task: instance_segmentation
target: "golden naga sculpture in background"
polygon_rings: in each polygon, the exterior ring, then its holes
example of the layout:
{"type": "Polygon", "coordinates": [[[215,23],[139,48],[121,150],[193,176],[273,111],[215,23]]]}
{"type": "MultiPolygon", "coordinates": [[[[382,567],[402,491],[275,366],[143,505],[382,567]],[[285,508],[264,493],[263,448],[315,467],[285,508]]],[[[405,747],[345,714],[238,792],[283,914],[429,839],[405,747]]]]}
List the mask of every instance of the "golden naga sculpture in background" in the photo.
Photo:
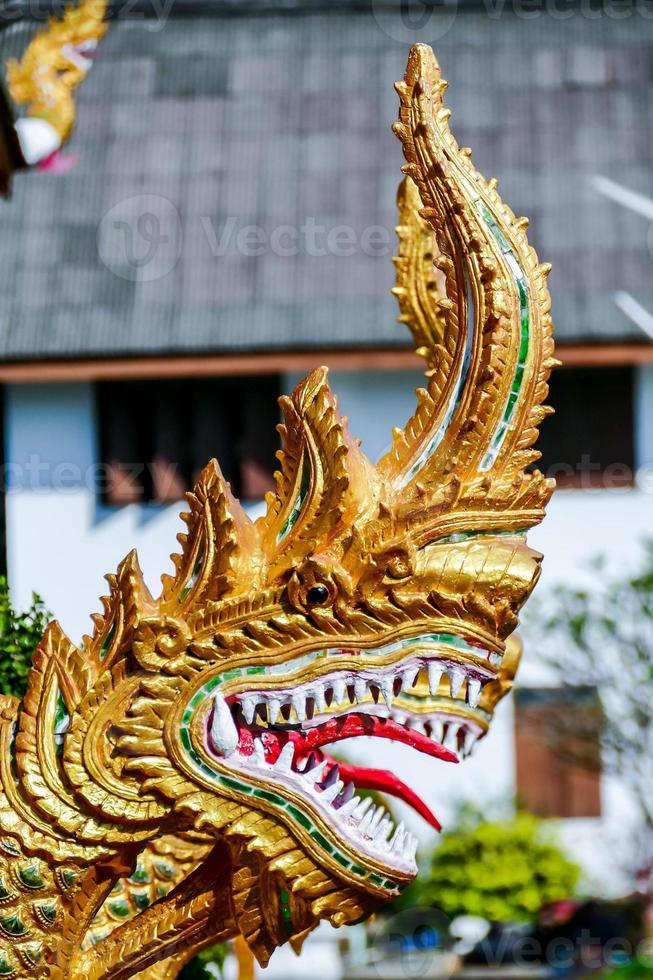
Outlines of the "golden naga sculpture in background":
{"type": "Polygon", "coordinates": [[[23,154],[28,165],[42,164],[53,157],[70,137],[76,117],[75,92],[90,70],[97,45],[107,31],[106,15],[108,0],[82,0],[78,5],[67,7],[61,19],[51,18],[45,29],[36,33],[20,60],[10,59],[6,66],[9,93],[15,104],[27,107],[27,116],[17,121],[16,126],[23,154]]]}
{"type": "Polygon", "coordinates": [[[397,128],[408,163],[399,197],[400,219],[396,291],[402,313],[427,364],[428,388],[419,391],[416,411],[377,466],[367,460],[340,417],[323,368],[314,371],[282,403],[280,468],[263,517],[252,523],[211,461],[189,498],[181,549],[157,599],[149,593],[133,553],[109,579],[110,595],[79,648],[52,622],[36,650],[24,700],[2,699],[0,821],[0,977],[172,979],[194,952],[221,939],[241,935],[262,963],[287,940],[297,949],[322,918],[338,926],[359,921],[401,890],[416,874],[415,840],[381,808],[356,795],[361,788],[382,788],[411,802],[435,826],[435,817],[396,775],[334,762],[326,746],[361,734],[400,741],[441,762],[459,763],[487,732],[496,704],[512,685],[520,650],[508,639],[539,574],[541,556],[527,547],[526,531],[540,520],[553,484],[531,467],[553,353],[545,268],[526,242],[526,219],[517,219],[450,134],[439,67],[429,47],[417,46],[410,53],[397,128]]]}

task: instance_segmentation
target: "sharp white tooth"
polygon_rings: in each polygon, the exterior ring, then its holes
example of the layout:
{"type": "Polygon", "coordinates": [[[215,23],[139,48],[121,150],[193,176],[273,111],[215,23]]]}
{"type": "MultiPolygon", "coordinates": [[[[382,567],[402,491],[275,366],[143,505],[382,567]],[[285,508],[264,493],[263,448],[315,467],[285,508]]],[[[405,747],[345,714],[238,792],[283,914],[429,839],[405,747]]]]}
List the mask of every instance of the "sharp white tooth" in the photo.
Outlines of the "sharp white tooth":
{"type": "Polygon", "coordinates": [[[254,752],[253,754],[255,763],[260,766],[265,764],[265,750],[261,739],[254,739],[254,752]]]}
{"type": "Polygon", "coordinates": [[[332,802],[337,797],[344,787],[344,782],[338,780],[322,791],[319,798],[322,799],[326,802],[332,802]]]}
{"type": "Polygon", "coordinates": [[[214,695],[213,710],[213,717],[211,725],[211,737],[214,747],[222,756],[227,757],[233,754],[239,742],[239,735],[230,710],[223,696],[219,692],[214,695]]]}
{"type": "Polygon", "coordinates": [[[321,780],[327,764],[326,760],[323,760],[307,773],[303,774],[305,781],[312,785],[314,785],[321,780]]]}
{"type": "Polygon", "coordinates": [[[416,853],[418,841],[412,834],[408,834],[404,843],[403,852],[405,858],[409,860],[414,858],[416,853]]]}
{"type": "Polygon", "coordinates": [[[436,696],[439,686],[441,677],[444,669],[436,663],[430,663],[428,669],[429,689],[432,696],[436,696]]]}
{"type": "Polygon", "coordinates": [[[359,805],[361,801],[358,797],[354,796],[338,810],[338,814],[345,818],[345,819],[352,815],[359,805]]]}
{"type": "Polygon", "coordinates": [[[327,709],[327,705],[325,697],[325,690],[324,685],[321,684],[316,687],[315,692],[315,702],[318,712],[325,712],[327,709]]]}
{"type": "Polygon", "coordinates": [[[367,833],[370,827],[374,817],[377,808],[373,806],[369,809],[360,822],[358,830],[361,835],[367,833]]]}
{"type": "Polygon", "coordinates": [[[384,677],[381,682],[381,690],[388,710],[391,710],[393,699],[393,681],[391,677],[384,677]]]}
{"type": "Polygon", "coordinates": [[[276,721],[279,715],[281,705],[279,700],[274,699],[268,702],[267,701],[268,720],[270,724],[274,724],[276,721]]]}
{"type": "Polygon", "coordinates": [[[358,820],[362,819],[372,804],[372,801],[370,797],[366,797],[361,801],[359,806],[354,813],[354,817],[358,820]]]}
{"type": "Polygon", "coordinates": [[[306,696],[299,691],[292,696],[291,702],[294,709],[299,720],[302,722],[306,720],[306,696]]]}
{"type": "Polygon", "coordinates": [[[453,751],[458,752],[458,733],[460,728],[460,724],[449,724],[447,730],[446,737],[444,743],[445,746],[453,751]]]}
{"type": "Polygon", "coordinates": [[[355,794],[355,785],[352,781],[348,783],[345,783],[343,791],[341,795],[341,807],[349,803],[355,794]]]}
{"type": "Polygon", "coordinates": [[[468,683],[468,689],[467,696],[469,705],[473,708],[477,707],[479,702],[482,688],[482,684],[479,678],[469,678],[468,683]]]}
{"type": "Polygon", "coordinates": [[[386,842],[392,828],[392,822],[387,814],[386,814],[380,824],[374,836],[375,842],[381,843],[386,842]]]}
{"type": "Polygon", "coordinates": [[[294,759],[294,755],[295,749],[293,744],[290,740],[284,746],[279,756],[275,765],[277,769],[283,772],[291,770],[294,759]]]}
{"type": "Polygon", "coordinates": [[[473,750],[474,747],[478,739],[478,733],[470,730],[468,730],[465,735],[464,750],[464,755],[469,756],[473,750]]]}
{"type": "Polygon", "coordinates": [[[433,721],[431,724],[431,738],[435,741],[441,744],[443,739],[444,733],[444,724],[440,721],[433,721]]]}
{"type": "Polygon", "coordinates": [[[309,688],[304,690],[305,709],[308,718],[312,718],[315,714],[316,694],[316,688],[309,688]]]}
{"type": "Polygon", "coordinates": [[[452,668],[449,672],[451,684],[451,698],[457,698],[465,678],[465,675],[463,671],[457,668],[452,668]]]}
{"type": "Polygon", "coordinates": [[[389,848],[392,851],[398,850],[402,843],[405,835],[405,828],[403,820],[397,827],[390,841],[389,848]]]}
{"type": "Polygon", "coordinates": [[[252,725],[256,710],[257,704],[256,700],[252,698],[246,698],[242,700],[241,705],[244,717],[248,725],[252,725]]]}
{"type": "Polygon", "coordinates": [[[365,679],[361,677],[357,677],[354,682],[354,687],[356,700],[359,704],[365,699],[367,691],[367,683],[365,679]]]}
{"type": "Polygon", "coordinates": [[[410,668],[402,673],[402,684],[401,691],[405,692],[411,689],[416,683],[419,673],[419,668],[410,668]]]}
{"type": "Polygon", "coordinates": [[[348,700],[345,681],[342,679],[338,679],[333,682],[333,699],[336,705],[340,706],[346,698],[348,700]]]}
{"type": "Polygon", "coordinates": [[[370,822],[370,828],[369,826],[370,833],[374,834],[381,821],[381,820],[385,813],[385,810],[383,806],[379,806],[376,811],[373,818],[370,822]]]}

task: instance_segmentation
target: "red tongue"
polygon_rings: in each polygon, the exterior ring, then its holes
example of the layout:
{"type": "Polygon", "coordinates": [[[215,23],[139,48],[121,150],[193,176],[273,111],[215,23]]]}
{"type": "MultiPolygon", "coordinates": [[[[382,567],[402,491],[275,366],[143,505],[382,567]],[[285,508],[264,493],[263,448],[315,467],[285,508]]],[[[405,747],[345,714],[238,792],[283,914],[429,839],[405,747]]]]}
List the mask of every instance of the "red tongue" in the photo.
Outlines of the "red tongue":
{"type": "Polygon", "coordinates": [[[412,807],[438,832],[442,829],[440,822],[429,808],[413,790],[392,773],[386,770],[370,769],[331,760],[339,767],[340,776],[345,782],[353,781],[357,789],[369,789],[385,792],[405,802],[412,807]]]}
{"type": "MultiPolygon", "coordinates": [[[[300,732],[294,730],[273,733],[278,738],[280,749],[287,740],[293,741],[305,756],[310,751],[335,742],[354,737],[367,736],[381,737],[406,744],[423,753],[447,762],[457,763],[459,759],[455,753],[421,733],[408,729],[392,720],[362,713],[353,713],[334,718],[315,728],[300,732]]],[[[263,739],[267,749],[270,743],[263,739]]]]}

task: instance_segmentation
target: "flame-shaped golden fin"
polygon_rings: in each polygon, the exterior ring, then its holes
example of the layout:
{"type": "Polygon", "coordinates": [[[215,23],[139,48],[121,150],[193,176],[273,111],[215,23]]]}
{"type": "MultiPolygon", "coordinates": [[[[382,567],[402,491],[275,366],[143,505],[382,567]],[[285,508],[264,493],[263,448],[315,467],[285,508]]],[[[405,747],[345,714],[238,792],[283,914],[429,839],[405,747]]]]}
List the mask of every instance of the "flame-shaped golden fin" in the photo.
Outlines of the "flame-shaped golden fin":
{"type": "Polygon", "coordinates": [[[454,331],[447,329],[447,317],[444,312],[452,306],[447,299],[444,275],[435,265],[441,258],[432,226],[420,214],[422,203],[417,186],[412,179],[407,177],[400,184],[397,196],[399,219],[397,233],[400,241],[398,254],[394,259],[396,270],[396,285],[393,290],[400,308],[399,322],[407,324],[413,335],[417,353],[426,359],[428,367],[427,373],[433,384],[436,374],[442,375],[437,382],[439,393],[443,391],[448,378],[454,369],[455,343],[454,331]]]}
{"type": "Polygon", "coordinates": [[[177,535],[182,553],[171,555],[176,574],[162,576],[163,590],[161,600],[168,613],[178,614],[182,607],[186,610],[193,608],[195,604],[220,599],[236,577],[243,552],[253,555],[256,551],[254,528],[250,519],[232,493],[229,485],[224,478],[217,462],[214,458],[204,468],[192,492],[185,494],[191,510],[181,515],[188,530],[177,535]]]}
{"type": "Polygon", "coordinates": [[[270,563],[278,570],[285,565],[291,566],[313,552],[319,539],[323,548],[328,547],[329,538],[337,538],[352,517],[360,513],[361,503],[368,500],[368,491],[374,476],[373,469],[347,430],[347,420],[339,415],[336,401],[328,385],[327,370],[323,367],[315,370],[300,383],[291,397],[280,399],[284,422],[278,427],[284,448],[277,453],[281,466],[275,476],[276,492],[267,495],[267,514],[257,522],[264,551],[275,556],[270,563]]]}
{"type": "Polygon", "coordinates": [[[418,499],[443,509],[465,511],[475,498],[482,511],[521,511],[522,526],[537,522],[553,484],[525,470],[540,455],[531,448],[537,436],[537,426],[549,410],[541,405],[548,391],[546,380],[554,363],[550,301],[545,279],[550,267],[540,265],[525,236],[526,219],[517,219],[496,193],[496,181],[487,181],[473,168],[469,151],[459,148],[448,127],[449,112],[442,103],[446,86],[431,48],[419,44],[411,50],[405,80],[397,86],[401,101],[399,121],[395,127],[408,161],[403,170],[416,183],[420,198],[408,184],[400,196],[400,245],[397,287],[403,321],[408,323],[429,366],[429,390],[418,392],[418,408],[404,431],[396,431],[392,450],[379,462],[380,475],[392,485],[401,509],[418,499]],[[433,254],[440,278],[425,267],[428,255],[433,254]],[[425,297],[431,294],[433,307],[430,317],[425,308],[425,297]],[[407,211],[421,206],[418,216],[407,211]]]}

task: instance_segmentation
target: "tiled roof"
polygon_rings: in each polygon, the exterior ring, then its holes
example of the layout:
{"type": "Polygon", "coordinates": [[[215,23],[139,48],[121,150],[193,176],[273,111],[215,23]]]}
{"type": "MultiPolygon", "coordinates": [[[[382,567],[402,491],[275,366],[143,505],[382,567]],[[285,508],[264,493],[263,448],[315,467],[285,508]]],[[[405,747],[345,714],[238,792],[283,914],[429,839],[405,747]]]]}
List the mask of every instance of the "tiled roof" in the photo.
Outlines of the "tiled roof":
{"type": "MultiPolygon", "coordinates": [[[[77,167],[63,176],[36,172],[15,177],[13,199],[0,205],[0,358],[17,359],[319,348],[393,347],[408,343],[391,298],[394,203],[402,152],[390,129],[398,107],[392,83],[402,75],[410,39],[407,28],[379,2],[369,11],[302,12],[293,14],[222,15],[170,17],[164,25],[152,20],[117,20],[104,40],[95,66],[79,92],[78,128],[66,152],[80,156],[77,167]]],[[[498,4],[485,10],[446,7],[420,31],[424,40],[432,39],[449,83],[454,131],[486,175],[500,175],[502,193],[515,211],[531,216],[531,239],[542,259],[554,262],[551,284],[559,340],[596,343],[647,339],[614,305],[613,292],[624,289],[653,311],[653,243],[646,220],[597,194],[590,177],[599,173],[640,194],[653,196],[653,157],[651,24],[634,10],[628,18],[556,17],[546,10],[526,19],[498,4]]],[[[24,46],[27,28],[19,24],[0,33],[1,57],[24,46]]]]}

